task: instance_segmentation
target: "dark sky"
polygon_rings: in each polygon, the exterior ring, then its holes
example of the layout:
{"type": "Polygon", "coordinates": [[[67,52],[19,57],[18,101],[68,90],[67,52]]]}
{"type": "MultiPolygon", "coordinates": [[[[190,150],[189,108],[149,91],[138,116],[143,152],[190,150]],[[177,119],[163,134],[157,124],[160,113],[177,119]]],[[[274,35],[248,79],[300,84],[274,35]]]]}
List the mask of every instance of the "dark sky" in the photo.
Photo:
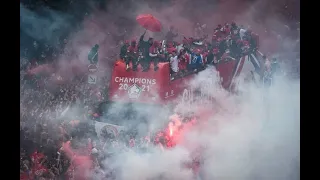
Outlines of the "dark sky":
{"type": "MultiPolygon", "coordinates": [[[[36,14],[38,18],[48,18],[50,23],[50,18],[56,18],[56,15],[51,15],[57,12],[62,20],[70,26],[58,26],[56,32],[52,35],[52,31],[50,34],[50,38],[46,38],[45,32],[41,39],[38,39],[40,46],[47,43],[53,46],[62,46],[57,44],[57,39],[64,39],[70,32],[74,31],[77,26],[82,20],[84,16],[92,11],[92,7],[98,7],[102,9],[106,7],[111,3],[114,5],[115,1],[118,3],[126,3],[130,6],[128,2],[133,0],[89,0],[85,1],[81,0],[20,0],[20,1],[24,8],[24,12],[22,14],[20,9],[21,16],[24,16],[24,22],[20,21],[20,45],[22,49],[32,46],[34,39],[27,34],[25,29],[32,29],[32,25],[24,23],[26,21],[28,14],[36,14]],[[54,41],[53,41],[51,36],[57,36],[54,41]]],[[[261,19],[266,18],[270,14],[278,14],[287,22],[293,22],[290,24],[295,24],[295,22],[300,21],[300,0],[259,0],[261,2],[260,8],[261,19]]],[[[198,5],[202,2],[219,3],[219,1],[241,1],[254,3],[258,0],[193,0],[189,1],[198,5]]],[[[169,1],[187,1],[185,0],[135,0],[137,2],[141,1],[153,3],[156,1],[156,6],[160,6],[165,8],[169,1]]],[[[42,34],[42,32],[38,32],[38,34],[42,34]]],[[[36,29],[40,28],[34,27],[36,29]]]]}

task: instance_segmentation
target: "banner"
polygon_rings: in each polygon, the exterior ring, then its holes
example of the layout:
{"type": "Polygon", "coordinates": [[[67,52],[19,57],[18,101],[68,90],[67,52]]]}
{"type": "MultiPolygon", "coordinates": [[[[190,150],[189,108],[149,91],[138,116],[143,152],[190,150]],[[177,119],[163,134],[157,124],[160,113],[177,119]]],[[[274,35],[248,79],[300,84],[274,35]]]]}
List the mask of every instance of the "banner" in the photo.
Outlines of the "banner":
{"type": "Polygon", "coordinates": [[[95,121],[95,130],[99,138],[100,138],[103,132],[106,132],[114,134],[115,136],[119,136],[118,135],[120,131],[124,131],[126,130],[125,127],[121,126],[119,126],[103,122],[101,122],[95,121]]]}

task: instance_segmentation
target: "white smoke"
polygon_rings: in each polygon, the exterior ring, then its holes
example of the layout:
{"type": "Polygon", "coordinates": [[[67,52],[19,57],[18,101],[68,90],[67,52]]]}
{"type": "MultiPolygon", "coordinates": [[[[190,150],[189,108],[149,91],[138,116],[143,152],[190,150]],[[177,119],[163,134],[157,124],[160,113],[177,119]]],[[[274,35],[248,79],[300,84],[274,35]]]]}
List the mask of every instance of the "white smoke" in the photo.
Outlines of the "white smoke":
{"type": "Polygon", "coordinates": [[[167,179],[174,179],[178,180],[189,179],[192,177],[192,173],[186,169],[182,169],[182,162],[188,160],[188,153],[185,149],[181,148],[176,148],[173,150],[162,151],[159,149],[153,149],[153,151],[149,153],[143,154],[139,154],[132,152],[125,153],[120,159],[122,159],[118,165],[120,166],[120,171],[119,175],[116,179],[130,179],[134,180],[149,179],[156,179],[160,177],[167,179]]]}
{"type": "MultiPolygon", "coordinates": [[[[116,164],[113,162],[105,162],[110,165],[120,169],[117,179],[136,179],[143,180],[156,179],[160,177],[164,179],[186,179],[188,180],[193,178],[192,171],[181,167],[183,163],[191,160],[190,154],[199,146],[206,148],[201,154],[204,159],[204,163],[201,167],[201,174],[204,179],[274,179],[278,180],[289,179],[297,179],[299,174],[299,144],[300,98],[299,81],[294,81],[281,77],[277,78],[273,86],[268,89],[260,88],[253,84],[246,84],[246,90],[237,95],[228,93],[218,85],[216,75],[214,71],[208,69],[197,76],[190,86],[194,89],[197,87],[202,86],[204,82],[210,81],[213,85],[207,87],[211,95],[215,101],[212,106],[204,106],[194,105],[195,113],[200,115],[202,122],[196,127],[191,128],[184,132],[183,137],[178,146],[173,149],[161,151],[160,148],[156,148],[147,153],[139,153],[132,151],[117,156],[116,164]],[[214,112],[210,117],[205,118],[201,117],[201,112],[207,112],[208,110],[214,112]]],[[[185,108],[188,104],[179,104],[185,108]]]]}

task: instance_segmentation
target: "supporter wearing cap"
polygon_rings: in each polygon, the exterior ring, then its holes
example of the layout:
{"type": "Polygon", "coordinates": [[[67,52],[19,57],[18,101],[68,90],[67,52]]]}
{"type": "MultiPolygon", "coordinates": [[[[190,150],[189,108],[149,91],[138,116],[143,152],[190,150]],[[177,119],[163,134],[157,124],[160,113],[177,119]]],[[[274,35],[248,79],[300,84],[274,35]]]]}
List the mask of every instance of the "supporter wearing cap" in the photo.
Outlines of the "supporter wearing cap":
{"type": "Polygon", "coordinates": [[[167,50],[169,54],[172,54],[173,51],[176,51],[176,49],[173,45],[172,43],[168,43],[168,47],[167,50]]]}
{"type": "Polygon", "coordinates": [[[230,31],[231,29],[231,33],[237,34],[237,33],[239,29],[236,23],[234,22],[232,22],[231,24],[230,31]]]}
{"type": "Polygon", "coordinates": [[[127,52],[126,69],[127,71],[129,68],[129,64],[131,60],[132,63],[133,71],[136,71],[137,70],[138,60],[138,47],[135,39],[134,39],[132,40],[131,41],[131,45],[128,47],[127,52]]]}
{"type": "Polygon", "coordinates": [[[226,22],[223,28],[223,34],[226,36],[230,35],[231,31],[230,25],[227,23],[226,22]]]}
{"type": "Polygon", "coordinates": [[[232,38],[239,38],[240,40],[239,30],[241,29],[237,28],[235,29],[231,29],[231,32],[230,33],[232,38]]]}
{"type": "Polygon", "coordinates": [[[190,59],[190,54],[188,54],[186,50],[182,49],[181,49],[178,57],[179,61],[179,72],[180,70],[183,74],[185,72],[187,68],[187,64],[189,63],[190,59]]]}
{"type": "Polygon", "coordinates": [[[154,41],[152,45],[149,49],[150,62],[151,61],[153,61],[154,65],[154,71],[157,71],[159,67],[158,66],[159,56],[158,58],[159,54],[159,47],[160,43],[158,41],[154,41]]]}

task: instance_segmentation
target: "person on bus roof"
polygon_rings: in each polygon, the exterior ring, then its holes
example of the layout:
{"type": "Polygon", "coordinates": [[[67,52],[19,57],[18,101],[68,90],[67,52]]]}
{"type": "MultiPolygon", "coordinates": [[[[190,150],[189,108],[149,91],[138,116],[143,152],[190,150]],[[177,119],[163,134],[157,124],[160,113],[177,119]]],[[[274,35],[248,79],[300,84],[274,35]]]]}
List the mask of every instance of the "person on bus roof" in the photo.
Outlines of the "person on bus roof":
{"type": "Polygon", "coordinates": [[[221,32],[223,29],[222,30],[222,25],[220,24],[219,23],[216,29],[215,27],[215,31],[221,32]]]}
{"type": "Polygon", "coordinates": [[[226,36],[230,35],[231,31],[231,28],[229,24],[227,23],[225,23],[224,28],[224,32],[226,36]]]}
{"type": "Polygon", "coordinates": [[[224,53],[225,54],[223,54],[221,59],[225,61],[235,60],[236,59],[232,57],[231,54],[230,50],[228,49],[226,49],[224,53]]]}
{"type": "Polygon", "coordinates": [[[192,40],[191,42],[190,38],[183,37],[185,38],[182,40],[183,47],[186,48],[190,48],[190,47],[192,43],[192,40]]]}
{"type": "Polygon", "coordinates": [[[168,54],[170,54],[174,51],[176,51],[176,49],[173,45],[172,43],[168,43],[168,47],[167,50],[168,54]]]}
{"type": "Polygon", "coordinates": [[[185,49],[181,49],[180,52],[179,57],[178,55],[179,63],[179,70],[183,73],[185,72],[187,68],[187,64],[189,63],[190,59],[190,54],[187,53],[185,49]]]}
{"type": "Polygon", "coordinates": [[[203,56],[201,55],[201,51],[200,49],[196,49],[195,52],[191,52],[189,51],[191,55],[191,58],[189,62],[188,69],[196,71],[203,66],[203,56]]]}
{"type": "Polygon", "coordinates": [[[174,51],[173,51],[170,58],[171,74],[173,74],[178,73],[179,69],[179,65],[178,67],[179,63],[178,58],[176,50],[174,51]]]}
{"type": "Polygon", "coordinates": [[[248,54],[250,49],[250,45],[248,41],[247,40],[243,40],[242,42],[242,46],[241,50],[242,48],[242,53],[243,55],[247,55],[248,54]]]}
{"type": "Polygon", "coordinates": [[[232,22],[231,25],[230,29],[230,33],[233,35],[238,35],[239,29],[239,28],[235,22],[232,22]]]}
{"type": "Polygon", "coordinates": [[[212,38],[211,42],[211,46],[214,48],[219,46],[218,36],[217,35],[213,35],[212,38]]]}
{"type": "Polygon", "coordinates": [[[221,57],[221,55],[218,48],[213,48],[212,52],[214,57],[213,58],[213,65],[217,65],[221,57]]]}
{"type": "Polygon", "coordinates": [[[183,44],[179,44],[176,46],[177,52],[181,53],[179,52],[182,52],[183,48],[184,50],[184,45],[183,44]]]}
{"type": "Polygon", "coordinates": [[[214,58],[213,49],[209,49],[208,52],[207,56],[206,59],[207,57],[206,64],[211,65],[213,65],[215,63],[213,62],[214,58]]]}
{"type": "Polygon", "coordinates": [[[158,66],[159,56],[158,58],[159,54],[159,43],[158,41],[154,41],[152,45],[149,49],[149,53],[150,61],[153,61],[154,63],[154,71],[157,71],[159,67],[158,66]]]}
{"type": "Polygon", "coordinates": [[[127,53],[126,66],[126,70],[130,69],[129,64],[131,60],[132,64],[133,71],[136,71],[137,70],[138,60],[138,47],[135,39],[134,38],[131,42],[131,44],[127,49],[127,53]]]}
{"type": "Polygon", "coordinates": [[[120,59],[125,60],[126,62],[127,49],[129,46],[129,42],[127,39],[122,45],[120,51],[120,59]]]}
{"type": "Polygon", "coordinates": [[[244,39],[247,33],[247,30],[243,27],[241,27],[239,31],[239,35],[241,40],[245,40],[244,39]]]}
{"type": "Polygon", "coordinates": [[[216,41],[218,41],[218,45],[219,51],[222,55],[223,54],[227,48],[227,46],[226,39],[221,38],[217,38],[219,39],[216,41]]]}
{"type": "Polygon", "coordinates": [[[150,63],[149,48],[152,46],[153,42],[153,38],[150,37],[148,40],[149,41],[144,41],[143,39],[146,32],[146,30],[140,37],[138,47],[140,54],[141,52],[140,57],[141,63],[143,67],[143,71],[145,72],[148,71],[150,63]]]}
{"type": "Polygon", "coordinates": [[[256,51],[259,47],[259,36],[256,34],[252,32],[251,34],[251,38],[249,39],[250,47],[253,53],[257,52],[256,51]]]}
{"type": "Polygon", "coordinates": [[[244,42],[242,40],[238,39],[236,42],[236,48],[232,50],[234,50],[233,55],[234,53],[234,57],[238,58],[242,56],[243,56],[243,50],[245,50],[244,46],[244,42]]]}

